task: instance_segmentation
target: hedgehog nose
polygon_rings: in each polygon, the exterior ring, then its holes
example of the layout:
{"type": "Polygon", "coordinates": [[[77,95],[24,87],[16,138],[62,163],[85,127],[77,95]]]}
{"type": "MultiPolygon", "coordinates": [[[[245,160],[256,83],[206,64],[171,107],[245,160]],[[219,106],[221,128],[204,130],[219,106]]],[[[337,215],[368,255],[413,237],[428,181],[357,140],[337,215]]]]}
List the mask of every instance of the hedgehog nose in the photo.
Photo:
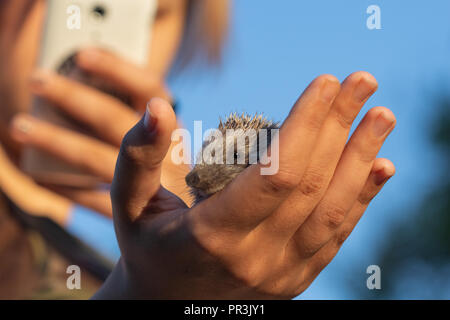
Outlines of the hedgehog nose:
{"type": "Polygon", "coordinates": [[[185,179],[187,184],[190,186],[197,186],[200,180],[198,174],[195,172],[190,172],[186,177],[185,179]]]}

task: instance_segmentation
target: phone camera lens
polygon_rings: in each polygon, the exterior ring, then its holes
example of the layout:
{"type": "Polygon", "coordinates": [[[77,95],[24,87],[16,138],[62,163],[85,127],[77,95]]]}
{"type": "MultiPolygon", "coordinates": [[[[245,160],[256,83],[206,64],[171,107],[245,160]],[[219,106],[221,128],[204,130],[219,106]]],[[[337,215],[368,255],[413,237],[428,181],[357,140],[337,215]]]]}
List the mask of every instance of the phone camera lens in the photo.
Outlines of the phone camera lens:
{"type": "Polygon", "coordinates": [[[107,12],[106,11],[105,7],[101,6],[102,5],[97,5],[92,9],[92,13],[94,17],[100,20],[104,18],[105,18],[107,12]]]}

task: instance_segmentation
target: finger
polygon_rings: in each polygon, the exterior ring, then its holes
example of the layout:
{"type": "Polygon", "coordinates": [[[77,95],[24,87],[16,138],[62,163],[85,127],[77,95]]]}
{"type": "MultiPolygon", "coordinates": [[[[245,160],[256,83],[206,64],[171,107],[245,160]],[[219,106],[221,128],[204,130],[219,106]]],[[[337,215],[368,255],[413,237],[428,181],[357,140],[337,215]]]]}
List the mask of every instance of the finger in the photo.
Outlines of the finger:
{"type": "Polygon", "coordinates": [[[93,130],[98,136],[106,141],[118,146],[126,132],[138,121],[139,117],[133,110],[114,98],[93,88],[50,72],[39,70],[32,75],[30,86],[33,93],[51,102],[53,106],[62,110],[69,115],[93,130]]]}
{"type": "Polygon", "coordinates": [[[93,190],[87,190],[75,188],[70,188],[60,187],[56,188],[48,187],[53,191],[76,203],[100,213],[109,218],[112,218],[112,209],[110,195],[109,191],[93,190]]]}
{"type": "Polygon", "coordinates": [[[184,163],[180,164],[175,164],[172,160],[172,154],[174,151],[174,144],[172,144],[169,149],[168,153],[164,159],[162,164],[161,185],[166,189],[177,196],[185,202],[189,206],[191,206],[193,202],[193,197],[186,184],[184,177],[189,173],[191,169],[189,165],[184,163]]]}
{"type": "Polygon", "coordinates": [[[278,144],[273,140],[271,149],[272,165],[277,161],[279,166],[275,174],[269,175],[262,175],[261,170],[264,166],[260,164],[253,165],[243,172],[222,191],[200,205],[211,206],[210,210],[204,211],[211,212],[211,216],[206,216],[210,223],[222,225],[227,222],[232,226],[237,226],[242,230],[248,230],[253,228],[274,211],[280,204],[298,184],[309,160],[310,154],[323,123],[329,111],[330,107],[340,88],[339,82],[335,77],[328,75],[323,75],[314,80],[298,100],[280,129],[278,144]],[[274,148],[274,144],[279,146],[279,154],[274,148]]]}
{"type": "Polygon", "coordinates": [[[17,2],[13,5],[6,5],[6,2],[2,1],[0,4],[2,23],[2,36],[0,45],[10,44],[14,42],[19,37],[21,32],[22,32],[26,17],[28,17],[30,12],[34,6],[43,4],[42,1],[25,1],[17,2]]]}
{"type": "Polygon", "coordinates": [[[353,122],[364,104],[376,90],[378,85],[374,77],[367,72],[356,72],[346,78],[342,84],[341,89],[333,104],[320,132],[316,145],[312,153],[311,159],[299,185],[279,208],[276,213],[269,217],[264,223],[266,227],[261,228],[262,232],[270,232],[287,240],[291,239],[296,230],[306,219],[320,200],[328,187],[344,148],[353,122]]]}
{"type": "Polygon", "coordinates": [[[68,199],[46,189],[40,186],[31,178],[18,169],[11,161],[0,144],[0,190],[17,206],[24,211],[33,215],[49,217],[61,225],[66,225],[70,210],[73,204],[68,199]]]}
{"type": "Polygon", "coordinates": [[[324,196],[312,213],[298,230],[294,236],[299,248],[299,254],[303,257],[309,257],[319,250],[326,243],[327,243],[342,223],[363,188],[371,169],[376,156],[384,141],[395,125],[395,117],[389,109],[381,107],[377,107],[370,110],[366,115],[356,130],[345,148],[329,187],[324,196]]]}
{"type": "Polygon", "coordinates": [[[379,193],[385,184],[395,173],[395,166],[387,159],[380,158],[375,160],[372,170],[361,193],[349,213],[344,222],[338,229],[330,241],[311,258],[306,269],[310,275],[305,276],[308,277],[314,277],[321,272],[336,255],[344,242],[351,233],[374,197],[379,193]]]}
{"type": "Polygon", "coordinates": [[[106,79],[115,87],[119,90],[131,93],[132,96],[136,97],[142,101],[147,101],[153,97],[159,97],[171,101],[171,98],[161,79],[154,77],[147,69],[127,61],[118,56],[101,49],[93,48],[82,50],[77,56],[77,62],[79,66],[85,70],[100,76],[106,79]]]}
{"type": "Polygon", "coordinates": [[[11,124],[11,133],[13,138],[17,141],[24,144],[38,148],[66,162],[71,165],[81,169],[100,178],[104,181],[110,183],[112,179],[118,150],[116,148],[84,135],[44,122],[25,114],[19,114],[13,120],[11,124]]]}
{"type": "Polygon", "coordinates": [[[121,146],[116,166],[114,178],[111,189],[111,194],[114,218],[123,223],[129,224],[139,217],[143,210],[160,189],[161,170],[162,162],[170,146],[172,132],[176,127],[176,122],[175,115],[170,105],[165,101],[158,98],[153,98],[149,103],[145,115],[126,135],[121,146]]]}

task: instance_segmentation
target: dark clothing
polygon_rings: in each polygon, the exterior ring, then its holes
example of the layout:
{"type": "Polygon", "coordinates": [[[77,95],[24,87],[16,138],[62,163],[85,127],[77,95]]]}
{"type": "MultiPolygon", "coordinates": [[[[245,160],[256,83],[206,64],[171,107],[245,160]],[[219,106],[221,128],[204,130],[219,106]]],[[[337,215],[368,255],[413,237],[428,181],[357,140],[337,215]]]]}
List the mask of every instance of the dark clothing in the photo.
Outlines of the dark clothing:
{"type": "Polygon", "coordinates": [[[88,299],[98,289],[110,270],[111,266],[101,258],[74,239],[66,236],[65,231],[54,223],[36,218],[30,217],[30,219],[37,219],[38,223],[26,221],[19,216],[27,214],[20,214],[15,212],[6,198],[0,194],[0,299],[88,299]],[[65,283],[70,275],[66,273],[67,267],[74,264],[81,268],[81,289],[69,290],[65,283]],[[29,227],[34,224],[38,228],[29,227]]]}

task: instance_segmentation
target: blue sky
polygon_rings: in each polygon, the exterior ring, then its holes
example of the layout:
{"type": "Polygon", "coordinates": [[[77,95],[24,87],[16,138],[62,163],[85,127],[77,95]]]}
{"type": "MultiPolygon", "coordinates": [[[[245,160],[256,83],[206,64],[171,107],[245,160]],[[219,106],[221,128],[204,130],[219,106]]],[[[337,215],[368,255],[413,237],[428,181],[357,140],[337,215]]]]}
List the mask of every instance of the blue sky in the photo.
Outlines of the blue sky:
{"type": "Polygon", "coordinates": [[[217,127],[218,117],[233,111],[262,112],[276,120],[283,120],[294,102],[312,79],[323,73],[332,73],[341,80],[354,71],[364,70],[373,74],[379,82],[379,90],[367,103],[358,119],[373,106],[385,106],[391,108],[397,117],[397,126],[378,155],[391,159],[397,167],[397,173],[371,205],[355,230],[333,261],[300,298],[326,298],[341,299],[354,297],[345,285],[345,279],[351,277],[346,271],[355,268],[364,273],[368,265],[377,264],[376,253],[383,241],[383,236],[396,221],[408,222],[408,207],[413,208],[432,182],[439,177],[436,164],[439,160],[428,143],[426,134],[434,114],[432,97],[446,88],[442,80],[450,71],[450,0],[419,1],[393,0],[380,1],[348,0],[344,1],[326,0],[305,1],[301,0],[272,1],[254,0],[236,1],[233,5],[231,34],[222,67],[217,71],[200,74],[192,72],[172,81],[171,86],[175,94],[181,101],[181,118],[188,129],[192,130],[194,120],[202,120],[205,128],[217,127]],[[381,30],[370,30],[366,27],[367,7],[374,4],[381,8],[381,30]]]}

